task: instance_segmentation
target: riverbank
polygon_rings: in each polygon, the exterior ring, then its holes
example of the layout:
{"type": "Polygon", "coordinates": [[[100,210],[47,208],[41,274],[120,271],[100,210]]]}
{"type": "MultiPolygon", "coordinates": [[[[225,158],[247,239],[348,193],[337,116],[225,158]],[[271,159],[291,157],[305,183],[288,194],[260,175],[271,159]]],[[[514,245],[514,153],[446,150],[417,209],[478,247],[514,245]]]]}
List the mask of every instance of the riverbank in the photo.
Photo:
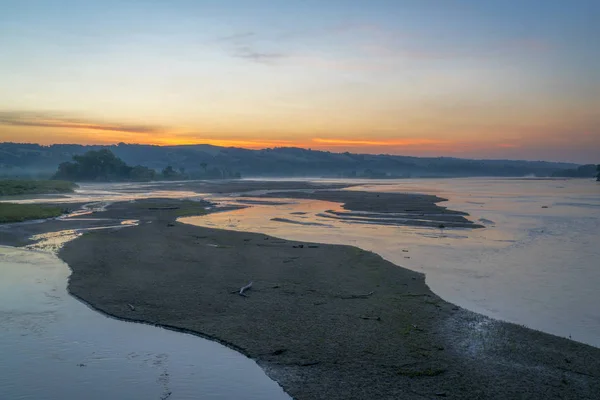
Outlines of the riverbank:
{"type": "Polygon", "coordinates": [[[423,194],[401,193],[372,192],[353,190],[319,190],[317,191],[273,191],[255,196],[260,198],[283,199],[301,199],[316,200],[340,203],[345,211],[328,210],[318,216],[320,217],[339,220],[344,222],[383,225],[408,226],[420,226],[440,228],[482,228],[482,225],[476,224],[469,220],[466,213],[449,209],[439,204],[448,200],[437,196],[423,194]]]}
{"type": "Polygon", "coordinates": [[[6,196],[18,196],[42,194],[57,194],[72,193],[79,186],[72,182],[57,180],[38,180],[16,179],[0,179],[0,198],[6,196]]]}
{"type": "MultiPolygon", "coordinates": [[[[185,216],[205,214],[212,203],[204,201],[197,201],[173,199],[155,198],[151,199],[141,199],[134,202],[126,202],[106,203],[102,202],[82,203],[31,204],[31,206],[40,207],[60,208],[64,217],[60,219],[54,218],[16,223],[0,224],[0,245],[14,246],[19,247],[33,244],[37,241],[36,237],[51,232],[68,231],[84,231],[92,229],[117,226],[124,222],[133,220],[146,223],[163,219],[173,219],[185,216]]],[[[221,208],[226,210],[231,208],[221,208]]]]}
{"type": "Polygon", "coordinates": [[[352,247],[292,242],[262,235],[195,227],[176,222],[172,205],[156,205],[136,208],[123,202],[111,211],[116,215],[138,216],[142,220],[139,226],[116,231],[98,231],[86,234],[67,244],[59,254],[73,269],[68,291],[95,308],[115,317],[154,324],[197,333],[224,342],[254,359],[296,399],[433,398],[542,398],[593,399],[600,393],[600,349],[478,315],[445,302],[429,290],[422,275],[396,266],[371,253],[352,247]],[[244,297],[235,292],[252,280],[253,286],[244,297]]]}
{"type": "Polygon", "coordinates": [[[8,223],[21,222],[29,220],[44,219],[57,217],[67,212],[65,208],[58,206],[47,206],[35,204],[0,203],[0,223],[8,223]]]}

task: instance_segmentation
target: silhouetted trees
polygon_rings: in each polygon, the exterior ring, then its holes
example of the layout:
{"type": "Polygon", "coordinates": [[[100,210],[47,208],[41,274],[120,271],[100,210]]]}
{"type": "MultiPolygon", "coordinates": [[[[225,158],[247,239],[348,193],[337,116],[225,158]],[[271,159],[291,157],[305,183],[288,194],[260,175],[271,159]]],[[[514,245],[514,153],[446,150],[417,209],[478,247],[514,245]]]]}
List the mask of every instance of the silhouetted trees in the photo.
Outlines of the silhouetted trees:
{"type": "Polygon", "coordinates": [[[198,179],[229,179],[242,177],[239,172],[233,172],[226,168],[219,168],[215,167],[208,169],[206,163],[200,164],[204,171],[199,170],[194,173],[187,174],[184,167],[175,168],[171,165],[167,165],[159,174],[153,169],[139,165],[131,167],[107,149],[89,151],[81,155],[72,156],[73,161],[61,163],[53,178],[74,181],[97,181],[101,182],[118,181],[142,181],[165,180],[184,180],[192,177],[198,179]]]}
{"type": "Polygon", "coordinates": [[[129,175],[132,181],[152,181],[157,179],[157,175],[155,170],[142,166],[137,166],[133,167],[129,175]]]}
{"type": "MultiPolygon", "coordinates": [[[[578,164],[534,161],[486,160],[468,160],[444,157],[426,158],[386,155],[354,154],[346,152],[340,154],[292,148],[279,148],[267,150],[254,150],[218,147],[208,145],[162,146],[127,144],[108,146],[57,145],[43,146],[36,144],[0,143],[0,175],[14,176],[51,176],[61,162],[72,161],[72,155],[81,155],[91,150],[109,149],[129,165],[143,165],[156,171],[157,179],[163,179],[161,173],[164,167],[170,165],[177,171],[183,166],[188,178],[203,179],[213,179],[217,177],[230,177],[239,171],[245,176],[306,176],[310,177],[323,176],[330,177],[348,174],[355,170],[360,178],[367,169],[383,172],[389,176],[436,177],[467,176],[549,176],[556,171],[578,168],[578,164]]],[[[598,175],[593,164],[591,178],[598,175]]]]}
{"type": "Polygon", "coordinates": [[[591,178],[596,176],[597,170],[597,166],[593,164],[586,164],[574,169],[566,169],[554,172],[552,175],[554,177],[563,177],[584,178],[591,178]]]}
{"type": "Polygon", "coordinates": [[[59,179],[86,181],[105,181],[122,180],[129,177],[133,167],[128,166],[125,162],[114,155],[110,150],[103,149],[96,151],[90,151],[82,155],[77,155],[73,156],[73,162],[65,162],[60,164],[54,178],[59,179]]]}
{"type": "Polygon", "coordinates": [[[81,155],[75,155],[72,162],[64,162],[60,164],[56,173],[54,174],[53,179],[61,179],[73,181],[101,181],[105,182],[110,181],[148,181],[156,179],[156,172],[149,168],[140,165],[132,167],[127,165],[124,161],[117,157],[108,148],[95,151],[89,151],[81,155]]]}

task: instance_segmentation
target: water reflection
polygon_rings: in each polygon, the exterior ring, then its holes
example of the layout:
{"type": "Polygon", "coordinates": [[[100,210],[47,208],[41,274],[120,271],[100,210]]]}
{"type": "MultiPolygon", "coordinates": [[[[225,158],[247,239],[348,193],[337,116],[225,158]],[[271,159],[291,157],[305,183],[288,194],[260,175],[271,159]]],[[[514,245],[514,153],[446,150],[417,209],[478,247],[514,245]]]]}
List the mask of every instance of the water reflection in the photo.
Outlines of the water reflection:
{"type": "MultiPolygon", "coordinates": [[[[327,210],[342,211],[339,204],[307,200],[277,199],[289,204],[261,205],[225,213],[181,219],[184,222],[204,226],[264,233],[291,240],[354,245],[377,253],[396,264],[426,273],[428,285],[439,295],[451,302],[481,313],[594,345],[600,347],[600,321],[597,310],[600,270],[597,266],[600,250],[597,241],[600,230],[600,185],[584,180],[455,179],[437,180],[420,179],[382,182],[375,185],[353,187],[347,190],[364,190],[434,194],[450,199],[444,206],[469,213],[471,219],[487,226],[477,230],[355,224],[351,221],[323,217],[327,210]]],[[[222,198],[225,203],[236,199],[222,198]]]]}
{"type": "Polygon", "coordinates": [[[220,344],[197,337],[146,325],[118,321],[101,315],[69,296],[66,291],[66,283],[70,272],[67,266],[52,254],[39,251],[0,247],[0,352],[2,359],[0,366],[0,399],[220,399],[290,399],[279,386],[268,378],[253,361],[220,344]]]}

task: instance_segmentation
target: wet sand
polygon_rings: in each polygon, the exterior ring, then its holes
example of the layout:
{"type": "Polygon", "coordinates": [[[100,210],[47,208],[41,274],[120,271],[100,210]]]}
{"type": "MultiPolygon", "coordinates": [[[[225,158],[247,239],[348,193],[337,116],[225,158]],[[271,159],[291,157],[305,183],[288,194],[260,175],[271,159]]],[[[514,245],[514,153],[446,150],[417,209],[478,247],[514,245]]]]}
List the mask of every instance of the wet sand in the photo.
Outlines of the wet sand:
{"type": "Polygon", "coordinates": [[[447,209],[447,208],[438,204],[447,200],[433,195],[398,193],[384,193],[349,190],[319,190],[317,191],[281,191],[265,193],[257,197],[269,198],[309,199],[342,203],[342,208],[349,211],[345,212],[326,211],[321,217],[336,219],[352,223],[364,223],[406,226],[421,226],[447,228],[478,228],[482,227],[466,218],[467,214],[462,212],[447,209]]]}
{"type": "MultiPolygon", "coordinates": [[[[200,215],[206,212],[205,208],[212,204],[208,202],[158,198],[138,200],[134,202],[119,202],[106,204],[102,203],[79,202],[73,203],[55,203],[65,209],[67,213],[81,212],[84,206],[90,212],[86,214],[68,216],[43,220],[28,221],[19,223],[0,224],[0,245],[15,246],[22,246],[31,245],[37,241],[31,237],[41,234],[66,230],[84,230],[118,225],[124,221],[137,220],[144,222],[154,221],[163,218],[174,218],[187,215],[200,215]]],[[[225,210],[234,208],[234,207],[220,209],[225,210]]]]}
{"type": "MultiPolygon", "coordinates": [[[[292,242],[262,235],[196,227],[176,222],[177,215],[184,206],[173,205],[175,201],[147,200],[153,204],[121,203],[109,208],[106,215],[137,217],[141,225],[125,229],[89,232],[67,244],[58,255],[73,269],[68,289],[74,295],[98,310],[118,318],[150,323],[194,333],[220,341],[256,360],[295,399],[421,399],[444,398],[467,399],[594,399],[600,396],[600,349],[475,314],[445,302],[429,290],[422,275],[394,265],[373,254],[353,247],[292,242]],[[251,280],[253,287],[241,297],[236,291],[251,280]]],[[[423,199],[422,207],[433,210],[435,199],[423,199]]],[[[371,206],[371,212],[386,212],[371,206]]]]}
{"type": "MultiPolygon", "coordinates": [[[[255,191],[276,190],[311,190],[338,189],[356,186],[356,184],[315,182],[305,181],[283,181],[275,180],[271,181],[253,180],[192,180],[188,181],[165,181],[142,184],[145,191],[156,190],[191,191],[199,193],[231,194],[255,191]]],[[[140,189],[134,187],[130,189],[123,187],[118,190],[124,192],[130,191],[139,192],[140,189]]]]}
{"type": "MultiPolygon", "coordinates": [[[[34,243],[31,236],[68,229],[77,229],[83,227],[96,227],[108,224],[107,221],[93,220],[89,220],[83,223],[80,221],[63,221],[53,218],[52,219],[28,221],[16,223],[10,223],[0,224],[0,245],[13,246],[23,246],[34,243]]],[[[44,203],[44,205],[55,205],[63,207],[67,214],[81,209],[86,203],[44,203]]],[[[110,222],[112,225],[114,222],[110,222]]]]}

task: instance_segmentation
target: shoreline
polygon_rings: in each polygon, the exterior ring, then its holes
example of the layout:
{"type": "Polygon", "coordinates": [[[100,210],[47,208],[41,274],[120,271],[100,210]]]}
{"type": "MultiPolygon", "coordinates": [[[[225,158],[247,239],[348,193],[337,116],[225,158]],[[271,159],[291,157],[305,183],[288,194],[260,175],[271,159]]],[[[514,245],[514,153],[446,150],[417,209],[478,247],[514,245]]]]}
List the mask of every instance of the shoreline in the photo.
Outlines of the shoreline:
{"type": "Polygon", "coordinates": [[[432,195],[408,193],[393,193],[350,190],[320,190],[311,192],[301,191],[275,191],[255,196],[260,198],[271,199],[307,199],[340,203],[343,212],[328,210],[318,216],[354,223],[370,223],[384,225],[409,226],[421,226],[439,228],[463,228],[472,229],[484,227],[468,219],[468,213],[449,209],[438,204],[447,201],[447,199],[432,195]]]}
{"type": "MultiPolygon", "coordinates": [[[[23,225],[14,236],[22,242],[32,234],[67,229],[79,229],[134,218],[141,222],[139,226],[90,232],[68,243],[59,255],[71,268],[68,286],[69,293],[93,309],[120,320],[140,322],[217,341],[253,359],[274,380],[296,399],[411,398],[595,398],[600,391],[600,349],[573,341],[479,315],[445,302],[425,285],[424,275],[395,265],[374,254],[354,247],[295,242],[265,235],[198,227],[177,222],[178,214],[216,212],[224,209],[203,211],[210,203],[168,199],[146,199],[133,202],[115,202],[104,211],[69,221],[50,221],[23,225]],[[253,288],[243,297],[233,293],[252,280],[253,288]]],[[[11,230],[2,230],[0,225],[0,243],[5,243],[11,230]]],[[[466,214],[447,210],[448,215],[464,218],[466,214]]],[[[431,204],[424,202],[421,209],[431,209],[431,204]]]]}
{"type": "Polygon", "coordinates": [[[252,358],[295,399],[401,398],[574,398],[593,398],[600,390],[600,349],[476,314],[447,303],[429,290],[422,275],[387,262],[377,255],[353,247],[302,243],[256,234],[197,227],[176,222],[172,215],[125,229],[89,233],[67,244],[58,254],[73,270],[68,283],[69,292],[103,313],[122,319],[148,323],[216,340],[252,358]],[[252,280],[254,285],[246,298],[232,293],[252,280]]]}

